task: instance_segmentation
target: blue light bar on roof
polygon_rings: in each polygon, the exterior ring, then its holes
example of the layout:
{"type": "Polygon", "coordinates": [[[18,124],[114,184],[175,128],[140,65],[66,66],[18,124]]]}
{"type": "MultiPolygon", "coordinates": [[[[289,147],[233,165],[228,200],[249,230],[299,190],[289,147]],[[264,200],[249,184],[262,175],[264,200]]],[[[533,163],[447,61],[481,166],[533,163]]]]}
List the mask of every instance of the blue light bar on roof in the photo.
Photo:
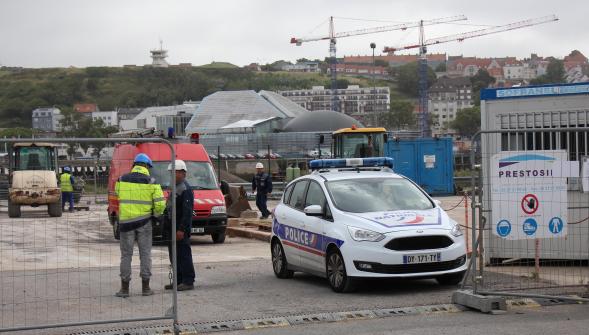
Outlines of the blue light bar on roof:
{"type": "Polygon", "coordinates": [[[393,168],[393,159],[389,157],[371,157],[369,158],[359,158],[337,159],[325,159],[313,160],[308,164],[312,170],[326,168],[366,167],[386,167],[393,168]]]}

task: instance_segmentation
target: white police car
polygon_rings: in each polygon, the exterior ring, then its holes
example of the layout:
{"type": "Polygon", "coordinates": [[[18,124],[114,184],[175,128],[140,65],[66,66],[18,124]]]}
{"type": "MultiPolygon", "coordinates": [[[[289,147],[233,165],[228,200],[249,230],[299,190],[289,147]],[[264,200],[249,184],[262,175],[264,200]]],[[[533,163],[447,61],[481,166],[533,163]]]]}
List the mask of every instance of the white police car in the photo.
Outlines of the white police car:
{"type": "Polygon", "coordinates": [[[435,278],[440,284],[457,284],[463,278],[466,268],[466,245],[461,227],[448,216],[436,202],[410,180],[392,172],[392,158],[365,158],[361,159],[329,159],[312,161],[310,165],[314,172],[293,181],[287,186],[281,201],[275,209],[272,229],[271,248],[273,271],[278,278],[292,278],[294,271],[302,271],[327,278],[332,289],[337,292],[348,292],[353,290],[358,278],[388,278],[392,277],[413,278],[435,278]]]}

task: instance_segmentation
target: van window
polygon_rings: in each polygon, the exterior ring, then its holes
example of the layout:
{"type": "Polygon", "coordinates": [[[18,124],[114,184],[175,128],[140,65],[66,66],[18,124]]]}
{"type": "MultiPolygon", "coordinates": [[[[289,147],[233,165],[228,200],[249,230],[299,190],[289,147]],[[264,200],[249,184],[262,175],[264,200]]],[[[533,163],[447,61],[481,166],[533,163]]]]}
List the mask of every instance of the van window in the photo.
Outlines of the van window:
{"type": "MultiPolygon", "coordinates": [[[[214,190],[219,189],[213,169],[211,164],[207,162],[203,162],[185,161],[188,171],[187,170],[186,180],[193,190],[214,190]]],[[[150,170],[150,174],[155,180],[155,182],[160,184],[164,188],[170,188],[170,171],[168,171],[168,165],[171,163],[167,161],[153,162],[153,166],[150,170]]]]}

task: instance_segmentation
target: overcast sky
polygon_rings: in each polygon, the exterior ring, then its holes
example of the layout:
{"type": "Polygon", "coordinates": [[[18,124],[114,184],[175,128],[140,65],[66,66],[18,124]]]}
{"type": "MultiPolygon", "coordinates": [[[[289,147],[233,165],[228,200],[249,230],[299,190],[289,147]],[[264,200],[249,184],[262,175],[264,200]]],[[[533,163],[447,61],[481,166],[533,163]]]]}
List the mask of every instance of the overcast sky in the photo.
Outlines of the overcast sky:
{"type": "MultiPolygon", "coordinates": [[[[500,25],[535,17],[556,14],[560,21],[495,35],[429,47],[429,52],[485,57],[516,56],[520,58],[535,53],[544,56],[562,57],[575,48],[589,55],[589,0],[556,1],[540,0],[500,0],[486,1],[464,0],[298,0],[294,1],[272,0],[105,0],[93,1],[71,0],[36,1],[30,0],[0,0],[0,64],[7,66],[42,67],[143,65],[151,62],[149,50],[158,47],[161,37],[165,49],[169,50],[169,64],[190,63],[197,65],[223,60],[241,66],[252,62],[265,63],[281,59],[293,61],[301,57],[322,59],[328,55],[328,41],[310,42],[297,47],[288,43],[291,37],[328,35],[328,16],[335,16],[335,27],[337,32],[390,24],[464,14],[470,19],[459,24],[446,24],[426,27],[426,38],[480,29],[479,25],[500,25]],[[348,20],[344,18],[380,20],[388,22],[348,20]]],[[[397,46],[416,43],[418,36],[416,28],[405,32],[398,31],[338,39],[338,57],[354,54],[371,54],[369,42],[376,42],[378,52],[385,46],[397,46]]]]}

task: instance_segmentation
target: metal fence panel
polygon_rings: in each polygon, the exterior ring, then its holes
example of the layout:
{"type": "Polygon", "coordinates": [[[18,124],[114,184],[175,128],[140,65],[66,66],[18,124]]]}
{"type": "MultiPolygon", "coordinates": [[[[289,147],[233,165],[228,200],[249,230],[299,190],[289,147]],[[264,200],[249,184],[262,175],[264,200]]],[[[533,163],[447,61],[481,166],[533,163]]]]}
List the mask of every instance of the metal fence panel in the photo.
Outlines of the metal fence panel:
{"type": "MultiPolygon", "coordinates": [[[[47,205],[21,206],[21,216],[11,218],[8,214],[8,200],[0,200],[0,332],[20,330],[37,330],[46,328],[167,319],[177,321],[176,290],[164,290],[164,285],[170,283],[171,266],[166,243],[155,242],[151,251],[152,270],[151,287],[155,294],[150,296],[141,296],[140,260],[136,242],[132,262],[132,273],[129,298],[121,298],[114,296],[121,286],[120,271],[121,246],[115,238],[112,224],[114,219],[108,211],[109,185],[110,161],[80,161],[56,160],[60,173],[65,165],[72,168],[75,181],[75,203],[73,212],[68,212],[69,205],[65,203],[65,211],[58,217],[50,217],[47,205]]],[[[165,139],[35,139],[34,142],[71,143],[91,142],[113,145],[119,142],[145,142],[160,143],[165,156],[174,157],[173,148],[165,139]]],[[[29,139],[18,139],[7,143],[32,141],[29,139]]],[[[173,195],[175,183],[171,183],[173,195]]]]}
{"type": "Polygon", "coordinates": [[[586,295],[589,291],[589,190],[583,188],[582,171],[584,157],[589,155],[588,139],[589,128],[550,128],[532,129],[526,128],[526,120],[514,117],[503,130],[482,131],[479,135],[482,142],[480,178],[473,177],[472,183],[479,192],[473,192],[473,219],[479,229],[477,239],[473,241],[473,250],[478,250],[478,255],[472,261],[476,265],[472,272],[476,293],[551,296],[573,294],[586,295]]]}

